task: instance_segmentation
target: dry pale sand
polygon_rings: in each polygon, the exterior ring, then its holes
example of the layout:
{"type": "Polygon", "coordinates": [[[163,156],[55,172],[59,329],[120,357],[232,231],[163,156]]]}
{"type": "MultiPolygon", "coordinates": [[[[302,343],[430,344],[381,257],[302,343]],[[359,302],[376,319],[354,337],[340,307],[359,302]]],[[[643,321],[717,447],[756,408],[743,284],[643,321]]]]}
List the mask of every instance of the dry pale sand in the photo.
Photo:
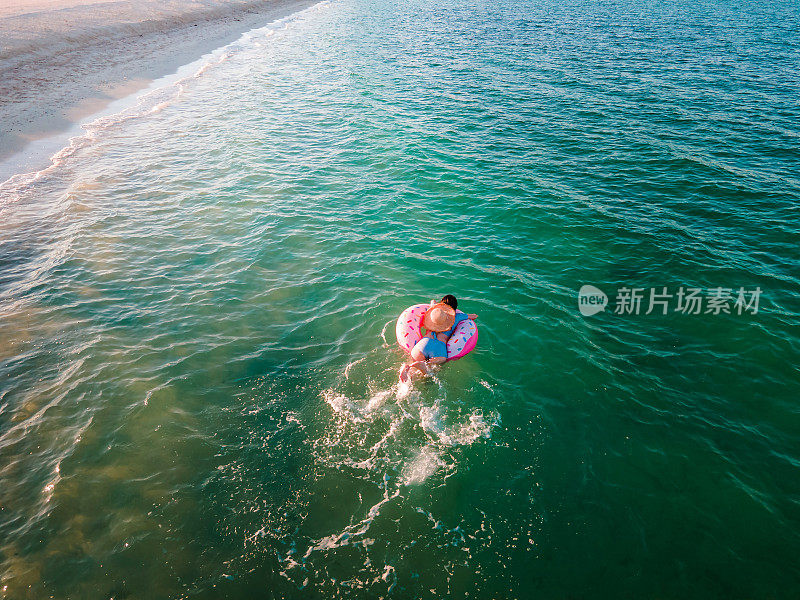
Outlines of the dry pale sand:
{"type": "Polygon", "coordinates": [[[0,0],[0,162],[23,150],[31,141],[66,131],[76,122],[102,109],[112,101],[146,87],[152,80],[174,72],[180,67],[221,46],[235,40],[242,33],[313,4],[314,0],[0,0]]]}

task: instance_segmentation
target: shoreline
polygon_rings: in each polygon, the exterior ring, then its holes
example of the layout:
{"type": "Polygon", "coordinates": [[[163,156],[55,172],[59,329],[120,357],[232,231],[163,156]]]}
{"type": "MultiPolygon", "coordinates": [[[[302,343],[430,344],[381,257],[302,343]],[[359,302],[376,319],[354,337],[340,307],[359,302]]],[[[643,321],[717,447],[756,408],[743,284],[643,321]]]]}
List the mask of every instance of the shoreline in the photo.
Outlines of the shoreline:
{"type": "Polygon", "coordinates": [[[51,153],[51,146],[45,143],[40,152],[26,156],[31,147],[62,136],[90,118],[99,115],[111,105],[141,92],[155,81],[175,73],[182,67],[236,40],[244,33],[312,5],[317,0],[260,0],[243,2],[238,0],[168,0],[164,2],[125,0],[99,4],[90,0],[22,0],[0,9],[0,116],[0,165],[8,167],[0,180],[37,168],[43,162],[41,152],[51,153]]]}

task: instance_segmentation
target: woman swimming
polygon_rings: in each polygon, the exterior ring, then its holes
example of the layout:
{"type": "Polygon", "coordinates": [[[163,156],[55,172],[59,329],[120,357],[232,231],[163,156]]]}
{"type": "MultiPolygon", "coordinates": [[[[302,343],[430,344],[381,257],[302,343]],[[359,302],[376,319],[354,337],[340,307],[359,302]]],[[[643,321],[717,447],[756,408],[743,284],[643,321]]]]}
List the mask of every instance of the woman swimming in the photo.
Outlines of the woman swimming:
{"type": "Polygon", "coordinates": [[[436,365],[444,363],[447,359],[447,342],[458,324],[467,319],[477,320],[478,314],[468,314],[457,311],[458,302],[454,295],[449,294],[444,296],[438,304],[432,301],[422,320],[422,325],[427,332],[422,338],[411,350],[411,362],[404,364],[400,370],[399,377],[401,382],[407,382],[410,376],[410,370],[414,368],[424,375],[428,373],[427,365],[436,365]]]}

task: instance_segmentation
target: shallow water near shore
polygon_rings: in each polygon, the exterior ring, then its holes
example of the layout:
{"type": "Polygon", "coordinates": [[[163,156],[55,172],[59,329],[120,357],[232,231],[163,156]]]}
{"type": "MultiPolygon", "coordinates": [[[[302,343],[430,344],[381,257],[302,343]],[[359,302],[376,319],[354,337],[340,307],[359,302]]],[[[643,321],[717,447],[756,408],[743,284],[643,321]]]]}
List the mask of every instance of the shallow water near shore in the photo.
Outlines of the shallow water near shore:
{"type": "Polygon", "coordinates": [[[199,70],[94,124],[43,172],[17,177],[0,188],[0,598],[788,598],[800,594],[800,461],[798,252],[800,43],[795,5],[567,4],[333,0],[251,33],[217,53],[199,70]],[[453,292],[465,310],[480,314],[477,350],[407,389],[395,383],[403,357],[394,340],[394,320],[406,306],[453,292]],[[614,314],[614,295],[622,287],[762,290],[758,312],[614,314]],[[582,317],[577,292],[588,283],[612,297],[606,312],[582,317]]]}

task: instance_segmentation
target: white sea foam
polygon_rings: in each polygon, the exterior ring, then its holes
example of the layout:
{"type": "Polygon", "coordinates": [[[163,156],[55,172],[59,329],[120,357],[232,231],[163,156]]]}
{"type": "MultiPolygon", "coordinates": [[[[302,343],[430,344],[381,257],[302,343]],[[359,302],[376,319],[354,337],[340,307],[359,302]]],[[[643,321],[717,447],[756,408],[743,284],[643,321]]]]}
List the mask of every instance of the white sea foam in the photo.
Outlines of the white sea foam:
{"type": "Polygon", "coordinates": [[[395,491],[393,494],[385,493],[383,498],[371,507],[364,518],[358,522],[345,527],[341,532],[324,537],[318,540],[308,548],[303,557],[305,559],[309,558],[314,552],[331,550],[342,546],[353,545],[358,545],[366,547],[374,543],[374,540],[365,536],[373,522],[380,515],[381,509],[384,505],[392,501],[400,495],[399,491],[395,491]]]}
{"type": "Polygon", "coordinates": [[[387,591],[387,594],[392,592],[394,588],[397,584],[397,575],[394,567],[390,565],[386,565],[384,568],[384,571],[380,577],[383,582],[390,584],[387,591]]]}

